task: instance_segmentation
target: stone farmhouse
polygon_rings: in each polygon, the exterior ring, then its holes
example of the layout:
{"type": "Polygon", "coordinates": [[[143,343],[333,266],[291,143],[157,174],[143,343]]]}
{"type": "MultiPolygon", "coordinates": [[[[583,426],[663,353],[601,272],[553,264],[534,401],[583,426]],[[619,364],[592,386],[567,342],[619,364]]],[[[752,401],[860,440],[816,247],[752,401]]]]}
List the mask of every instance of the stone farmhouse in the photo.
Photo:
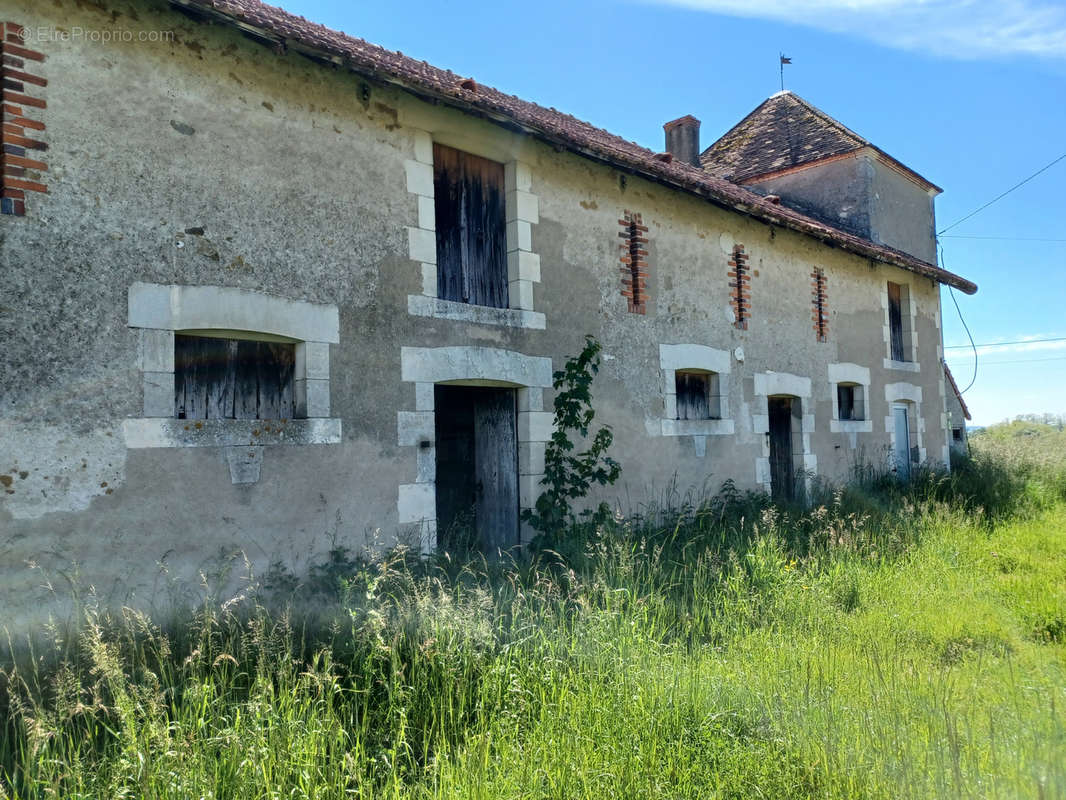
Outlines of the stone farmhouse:
{"type": "Polygon", "coordinates": [[[523,542],[519,511],[536,501],[552,425],[552,374],[593,335],[603,344],[603,367],[593,388],[599,421],[612,425],[622,481],[599,499],[643,498],[668,486],[713,492],[725,481],[795,499],[812,479],[844,480],[861,463],[908,473],[917,463],[949,460],[948,388],[942,363],[940,286],[974,293],[976,285],[935,265],[934,184],[791,93],[775,95],[702,152],[698,121],[689,115],[665,124],[665,151],[653,152],[574,118],[251,0],[0,0],[3,85],[0,346],[0,600],[9,615],[32,614],[42,606],[41,573],[77,573],[109,602],[146,604],[197,582],[228,554],[242,552],[259,573],[278,562],[296,570],[333,542],[357,550],[404,542],[425,553],[449,548],[463,524],[490,554],[523,542]]]}

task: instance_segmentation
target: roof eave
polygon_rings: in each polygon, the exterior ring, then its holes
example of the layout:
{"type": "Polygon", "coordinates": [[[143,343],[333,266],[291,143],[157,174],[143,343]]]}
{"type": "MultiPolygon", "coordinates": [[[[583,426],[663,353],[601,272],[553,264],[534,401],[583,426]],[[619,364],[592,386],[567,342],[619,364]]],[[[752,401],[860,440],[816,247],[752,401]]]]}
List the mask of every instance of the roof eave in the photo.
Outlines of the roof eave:
{"type": "Polygon", "coordinates": [[[392,73],[379,71],[369,64],[301,40],[283,37],[261,26],[248,23],[199,0],[169,0],[172,4],[190,8],[269,41],[281,44],[336,66],[343,66],[360,75],[395,87],[433,103],[441,103],[537,138],[556,148],[568,150],[595,161],[700,197],[723,209],[736,211],[750,217],[815,238],[830,246],[919,274],[971,294],[977,293],[977,286],[966,279],[897,251],[866,244],[856,237],[854,242],[841,238],[849,235],[811,220],[807,223],[762,206],[757,195],[752,195],[753,203],[734,201],[715,194],[708,187],[680,181],[676,175],[671,175],[665,163],[653,169],[651,164],[628,159],[617,153],[610,155],[578,144],[535,125],[524,123],[504,111],[495,111],[477,103],[476,91],[455,90],[474,97],[435,91],[424,86],[414,84],[392,73]]]}

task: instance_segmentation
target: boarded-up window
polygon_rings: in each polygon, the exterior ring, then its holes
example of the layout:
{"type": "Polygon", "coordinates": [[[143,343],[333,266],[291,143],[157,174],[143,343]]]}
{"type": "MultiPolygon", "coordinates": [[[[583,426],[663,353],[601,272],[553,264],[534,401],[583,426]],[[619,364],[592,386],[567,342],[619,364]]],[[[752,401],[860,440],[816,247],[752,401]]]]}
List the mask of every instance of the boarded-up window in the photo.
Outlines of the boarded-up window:
{"type": "Polygon", "coordinates": [[[909,354],[910,344],[909,292],[908,287],[888,281],[887,288],[889,311],[889,317],[891,356],[892,360],[902,362],[910,360],[909,354]]]}
{"type": "Polygon", "coordinates": [[[721,418],[721,400],[719,388],[719,377],[716,373],[696,371],[675,371],[675,382],[677,419],[684,420],[717,419],[721,418]]]}
{"type": "Polygon", "coordinates": [[[179,334],[175,336],[175,412],[178,419],[288,419],[294,416],[294,378],[295,344],[229,339],[179,334]]]}
{"type": "Polygon", "coordinates": [[[434,176],[438,295],[441,299],[501,308],[508,306],[505,224],[504,168],[502,164],[434,143],[434,176]]]}
{"type": "Polygon", "coordinates": [[[856,384],[841,383],[837,385],[838,419],[843,420],[865,420],[864,390],[862,385],[856,384]]]}

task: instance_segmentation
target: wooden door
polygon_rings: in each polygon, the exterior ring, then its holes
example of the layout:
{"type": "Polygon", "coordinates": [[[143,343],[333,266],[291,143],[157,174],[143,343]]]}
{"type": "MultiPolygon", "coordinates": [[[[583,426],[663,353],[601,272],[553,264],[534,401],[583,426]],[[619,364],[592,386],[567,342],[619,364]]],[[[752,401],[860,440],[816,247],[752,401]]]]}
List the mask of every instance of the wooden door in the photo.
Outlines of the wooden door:
{"type": "Polygon", "coordinates": [[[909,414],[906,405],[894,405],[893,410],[895,438],[893,451],[897,476],[903,480],[909,479],[911,470],[909,414]]]}
{"type": "Polygon", "coordinates": [[[793,454],[792,415],[792,397],[769,397],[768,402],[771,482],[771,493],[774,501],[790,501],[794,499],[795,480],[793,454]]]}
{"type": "Polygon", "coordinates": [[[474,408],[475,471],[476,490],[475,515],[483,552],[491,557],[518,544],[518,488],[516,410],[516,396],[513,389],[481,389],[474,408]]]}
{"type": "Polygon", "coordinates": [[[516,392],[512,389],[459,386],[437,386],[435,390],[436,456],[437,464],[436,483],[438,542],[442,548],[451,552],[478,550],[491,557],[518,544],[518,493],[516,392]]]}
{"type": "Polygon", "coordinates": [[[436,386],[435,391],[436,488],[437,535],[438,545],[444,552],[461,553],[477,548],[474,513],[476,501],[474,437],[473,388],[458,386],[436,386]]]}

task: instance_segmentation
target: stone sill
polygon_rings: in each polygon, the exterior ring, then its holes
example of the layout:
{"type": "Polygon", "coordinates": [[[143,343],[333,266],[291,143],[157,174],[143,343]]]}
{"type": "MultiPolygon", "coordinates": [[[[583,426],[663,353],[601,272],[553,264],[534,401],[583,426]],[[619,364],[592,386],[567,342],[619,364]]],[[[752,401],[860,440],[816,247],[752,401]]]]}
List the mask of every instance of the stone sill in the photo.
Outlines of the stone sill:
{"type": "Polygon", "coordinates": [[[683,436],[732,435],[734,431],[734,420],[728,419],[688,420],[662,419],[662,436],[683,436]]]}
{"type": "Polygon", "coordinates": [[[872,420],[844,420],[832,419],[830,422],[830,433],[873,433],[873,424],[872,420]]]}
{"type": "Polygon", "coordinates": [[[546,326],[546,319],[543,313],[522,309],[500,308],[474,305],[420,295],[408,295],[408,311],[410,315],[506,327],[544,330],[546,326]]]}
{"type": "Polygon", "coordinates": [[[341,420],[336,418],[295,419],[289,420],[188,420],[165,418],[124,419],[123,428],[126,446],[131,449],[190,447],[212,447],[337,444],[341,442],[341,420]]]}
{"type": "Polygon", "coordinates": [[[883,362],[883,367],[886,369],[890,369],[915,373],[920,373],[920,365],[918,362],[898,361],[886,358],[883,362]]]}

